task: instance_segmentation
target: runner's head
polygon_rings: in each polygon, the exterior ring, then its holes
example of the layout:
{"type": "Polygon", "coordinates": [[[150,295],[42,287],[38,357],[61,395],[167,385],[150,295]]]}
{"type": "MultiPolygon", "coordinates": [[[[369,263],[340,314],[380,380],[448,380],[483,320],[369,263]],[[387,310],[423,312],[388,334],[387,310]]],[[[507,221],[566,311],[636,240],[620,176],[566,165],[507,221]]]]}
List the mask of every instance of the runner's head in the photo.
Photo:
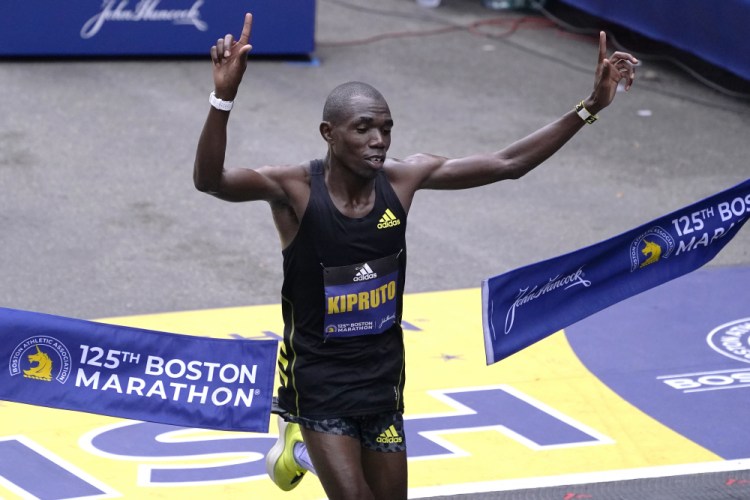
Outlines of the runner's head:
{"type": "Polygon", "coordinates": [[[340,85],[333,89],[327,98],[323,110],[323,121],[336,125],[340,124],[342,120],[346,119],[351,111],[351,103],[352,99],[358,96],[368,98],[381,103],[388,109],[387,102],[379,91],[367,83],[355,81],[351,81],[340,85]]]}
{"type": "Polygon", "coordinates": [[[328,157],[329,164],[347,168],[359,177],[372,178],[383,166],[391,141],[391,130],[393,122],[388,105],[381,93],[368,84],[360,82],[348,82],[335,88],[327,98],[323,112],[323,120],[320,125],[320,133],[329,146],[328,157]]]}

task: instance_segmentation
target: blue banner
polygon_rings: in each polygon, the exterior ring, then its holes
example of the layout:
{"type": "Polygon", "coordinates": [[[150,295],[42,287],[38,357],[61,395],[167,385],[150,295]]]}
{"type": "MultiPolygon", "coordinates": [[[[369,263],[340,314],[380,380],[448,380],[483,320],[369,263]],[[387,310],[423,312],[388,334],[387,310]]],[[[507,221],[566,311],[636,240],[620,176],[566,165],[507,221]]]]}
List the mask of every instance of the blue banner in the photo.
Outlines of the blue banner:
{"type": "Polygon", "coordinates": [[[620,301],[695,270],[707,263],[729,242],[745,223],[750,212],[750,179],[739,185],[603,242],[545,261],[531,265],[485,280],[482,286],[483,324],[487,365],[492,364],[519,351],[559,330],[620,301]]]}
{"type": "Polygon", "coordinates": [[[268,432],[277,349],[277,341],[217,339],[159,332],[10,309],[0,308],[0,399],[23,403],[189,427],[258,432],[268,432]]]}
{"type": "Polygon", "coordinates": [[[313,0],[109,0],[3,0],[0,4],[0,55],[13,57],[38,56],[174,56],[197,55],[208,60],[210,48],[218,38],[230,32],[239,37],[245,13],[253,12],[254,20],[250,42],[253,46],[252,55],[309,55],[314,51],[315,9],[317,3],[313,0]]]}
{"type": "Polygon", "coordinates": [[[707,2],[703,0],[663,0],[659,1],[645,0],[614,1],[608,0],[560,0],[563,2],[589,13],[645,36],[658,42],[663,42],[699,57],[712,64],[729,71],[746,80],[750,80],[750,52],[746,50],[746,40],[745,35],[750,14],[750,0],[723,0],[719,2],[707,2]]]}

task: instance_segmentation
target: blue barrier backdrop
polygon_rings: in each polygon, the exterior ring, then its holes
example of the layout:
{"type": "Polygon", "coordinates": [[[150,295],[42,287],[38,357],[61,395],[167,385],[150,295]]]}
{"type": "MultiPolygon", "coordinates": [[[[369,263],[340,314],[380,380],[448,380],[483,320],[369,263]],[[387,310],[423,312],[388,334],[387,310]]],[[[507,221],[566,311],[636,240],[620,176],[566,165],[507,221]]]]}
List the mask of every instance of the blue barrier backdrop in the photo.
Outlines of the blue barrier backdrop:
{"type": "Polygon", "coordinates": [[[586,317],[627,298],[695,270],[711,260],[733,237],[745,223],[750,213],[750,179],[734,187],[608,240],[562,256],[528,266],[485,280],[482,287],[483,323],[487,364],[492,364],[586,317]]]}
{"type": "Polygon", "coordinates": [[[242,27],[245,12],[253,12],[254,20],[250,41],[255,55],[307,55],[314,51],[315,4],[313,0],[76,0],[3,0],[0,4],[0,55],[7,56],[207,55],[218,38],[230,32],[239,37],[242,27]]]}
{"type": "Polygon", "coordinates": [[[653,39],[691,53],[715,65],[728,70],[745,79],[750,81],[750,52],[747,48],[746,34],[750,23],[750,0],[721,0],[717,1],[697,0],[630,0],[624,1],[602,0],[560,0],[566,3],[596,16],[618,24],[653,39]]]}
{"type": "Polygon", "coordinates": [[[11,309],[0,308],[0,399],[31,404],[190,427],[260,432],[268,431],[278,345],[276,341],[220,339],[173,334],[93,322],[11,309]]]}

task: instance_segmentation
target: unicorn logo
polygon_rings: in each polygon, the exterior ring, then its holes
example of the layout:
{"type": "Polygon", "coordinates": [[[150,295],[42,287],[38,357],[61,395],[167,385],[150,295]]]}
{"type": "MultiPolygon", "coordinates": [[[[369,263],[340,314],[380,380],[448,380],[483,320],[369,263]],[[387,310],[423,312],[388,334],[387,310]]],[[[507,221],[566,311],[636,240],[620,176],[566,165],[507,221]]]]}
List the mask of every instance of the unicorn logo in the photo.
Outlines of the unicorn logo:
{"type": "Polygon", "coordinates": [[[669,232],[658,226],[653,226],[630,243],[629,254],[632,272],[658,262],[663,259],[668,259],[676,247],[675,240],[669,232]]]}
{"type": "Polygon", "coordinates": [[[640,251],[648,258],[643,262],[641,263],[639,267],[642,268],[648,265],[655,263],[660,259],[662,251],[660,246],[658,244],[644,239],[643,241],[646,246],[640,251]]]}
{"type": "Polygon", "coordinates": [[[36,347],[36,353],[31,354],[27,357],[32,366],[35,362],[37,364],[24,371],[24,377],[38,380],[51,381],[53,364],[51,359],[47,354],[40,350],[38,344],[36,347]]]}
{"type": "Polygon", "coordinates": [[[62,384],[66,382],[73,368],[71,355],[65,344],[52,336],[40,335],[28,338],[18,344],[11,354],[8,365],[11,376],[22,376],[27,379],[46,381],[55,380],[62,384]]]}

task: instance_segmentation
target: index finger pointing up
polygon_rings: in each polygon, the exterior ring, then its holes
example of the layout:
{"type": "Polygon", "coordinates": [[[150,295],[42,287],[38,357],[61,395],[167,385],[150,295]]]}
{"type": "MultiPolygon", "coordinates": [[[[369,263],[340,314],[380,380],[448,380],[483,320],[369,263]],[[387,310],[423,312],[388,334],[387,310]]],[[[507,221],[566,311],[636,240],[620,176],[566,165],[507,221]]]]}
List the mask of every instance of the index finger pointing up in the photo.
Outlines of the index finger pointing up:
{"type": "Polygon", "coordinates": [[[604,31],[600,31],[599,36],[599,49],[598,62],[601,64],[606,57],[607,47],[606,35],[604,31]]]}
{"type": "Polygon", "coordinates": [[[252,19],[252,13],[246,13],[245,16],[244,23],[241,35],[238,41],[239,44],[243,45],[247,45],[250,35],[251,31],[252,19]]]}

